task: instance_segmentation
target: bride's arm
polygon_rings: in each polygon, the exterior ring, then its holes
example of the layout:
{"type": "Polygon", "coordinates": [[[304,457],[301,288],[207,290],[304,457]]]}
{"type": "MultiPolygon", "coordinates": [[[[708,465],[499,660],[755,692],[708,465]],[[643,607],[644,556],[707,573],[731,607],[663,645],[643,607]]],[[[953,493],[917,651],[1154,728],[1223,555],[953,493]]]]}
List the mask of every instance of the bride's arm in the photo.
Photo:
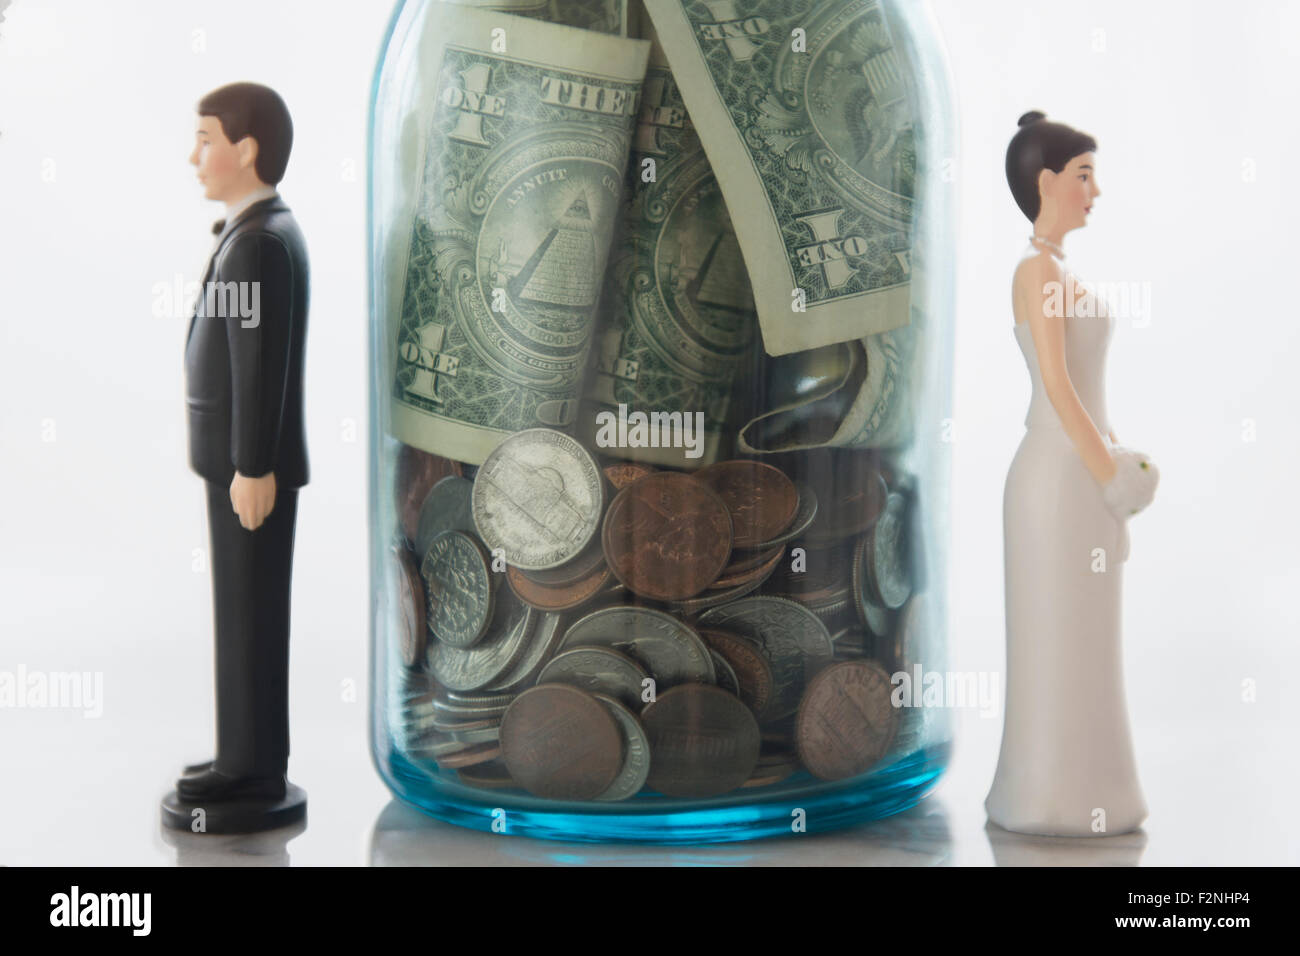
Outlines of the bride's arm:
{"type": "Polygon", "coordinates": [[[1044,253],[1026,264],[1022,281],[1030,326],[1044,388],[1066,432],[1092,476],[1103,486],[1115,476],[1116,465],[1098,429],[1081,402],[1069,376],[1064,343],[1064,316],[1053,314],[1062,300],[1062,295],[1051,296],[1051,283],[1065,283],[1065,277],[1058,264],[1044,253]]]}

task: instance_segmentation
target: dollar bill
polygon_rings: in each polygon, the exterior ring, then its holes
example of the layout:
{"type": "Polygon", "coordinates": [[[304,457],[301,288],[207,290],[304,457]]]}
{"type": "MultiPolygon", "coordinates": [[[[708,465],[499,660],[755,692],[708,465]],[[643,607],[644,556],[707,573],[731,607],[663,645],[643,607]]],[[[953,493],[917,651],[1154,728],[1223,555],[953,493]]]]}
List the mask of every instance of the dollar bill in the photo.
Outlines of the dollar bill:
{"type": "Polygon", "coordinates": [[[916,155],[905,75],[891,32],[877,0],[644,0],[707,151],[733,217],[751,276],[765,351],[774,356],[855,339],[901,327],[909,321],[909,282],[916,155]]]}
{"type": "Polygon", "coordinates": [[[600,422],[613,416],[663,413],[694,417],[683,424],[701,428],[687,443],[656,434],[646,443],[600,449],[607,454],[668,466],[694,469],[729,454],[736,425],[737,379],[747,368],[758,336],[751,286],[734,229],[718,184],[662,50],[647,23],[642,23],[651,45],[622,221],[613,245],[578,434],[593,447],[600,445],[600,422]]]}
{"type": "Polygon", "coordinates": [[[452,0],[461,5],[507,13],[619,36],[636,35],[629,31],[629,0],[452,0]]]}
{"type": "Polygon", "coordinates": [[[406,203],[405,247],[386,251],[384,267],[395,314],[389,430],[400,441],[437,455],[479,465],[506,435],[533,426],[568,428],[574,424],[610,242],[622,202],[624,178],[649,44],[471,7],[432,3],[420,28],[418,58],[427,79],[415,95],[422,148],[413,163],[419,190],[396,201],[406,203]]]}

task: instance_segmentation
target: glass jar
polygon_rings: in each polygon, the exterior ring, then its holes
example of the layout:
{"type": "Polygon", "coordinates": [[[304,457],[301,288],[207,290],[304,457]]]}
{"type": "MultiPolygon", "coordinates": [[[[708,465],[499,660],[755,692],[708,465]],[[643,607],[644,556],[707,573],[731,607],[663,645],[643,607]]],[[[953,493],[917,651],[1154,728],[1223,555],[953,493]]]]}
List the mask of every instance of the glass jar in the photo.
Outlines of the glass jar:
{"type": "Polygon", "coordinates": [[[954,199],[951,89],[937,31],[922,0],[765,0],[744,7],[690,0],[503,0],[460,4],[407,0],[396,10],[375,80],[370,135],[370,483],[373,759],[394,794],[441,819],[478,829],[580,841],[703,842],[829,829],[905,810],[932,788],[949,759],[951,724],[942,708],[922,706],[921,682],[945,666],[954,199]]]}

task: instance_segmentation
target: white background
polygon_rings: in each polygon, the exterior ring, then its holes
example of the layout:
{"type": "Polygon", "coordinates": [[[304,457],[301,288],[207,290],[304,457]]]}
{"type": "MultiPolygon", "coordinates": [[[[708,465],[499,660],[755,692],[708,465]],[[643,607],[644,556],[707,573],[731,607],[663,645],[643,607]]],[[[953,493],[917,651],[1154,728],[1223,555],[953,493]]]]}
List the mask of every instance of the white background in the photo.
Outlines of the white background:
{"type": "MultiPolygon", "coordinates": [[[[428,824],[394,806],[370,763],[366,738],[365,353],[365,123],[371,77],[389,10],[380,3],[17,0],[0,29],[0,444],[0,670],[103,672],[103,717],[62,710],[0,710],[0,863],[165,863],[179,859],[283,862],[282,848],[247,840],[169,846],[158,830],[157,801],[184,762],[210,757],[212,722],[210,591],[203,487],[187,467],[183,391],[184,310],[157,317],[159,286],[197,279],[220,207],[204,201],[188,161],[197,98],[225,82],[248,79],[275,86],[294,113],[295,147],[282,191],[308,238],[313,274],[307,381],[311,482],[300,498],[293,613],[291,778],[310,793],[309,826],[287,849],[294,863],[552,861],[559,848],[428,824]]],[[[1028,400],[1028,378],[1011,330],[1010,275],[1030,229],[1007,191],[1001,163],[1018,115],[1034,107],[1096,136],[1100,196],[1088,227],[1068,237],[1069,265],[1085,279],[1150,283],[1150,325],[1121,322],[1111,347],[1108,406],[1120,441],[1151,453],[1164,475],[1155,506],[1134,521],[1125,592],[1126,674],[1133,731],[1151,818],[1138,837],[1051,843],[987,837],[982,802],[995,767],[1001,716],[960,715],[956,760],[933,797],[904,818],[842,835],[702,851],[591,850],[592,859],[982,863],[1033,860],[1154,864],[1300,862],[1295,803],[1300,567],[1296,557],[1300,337],[1294,296],[1300,4],[1247,0],[1234,4],[932,0],[949,51],[960,110],[960,261],[956,328],[951,657],[955,669],[1000,671],[1003,652],[1001,494],[1028,400]]]]}

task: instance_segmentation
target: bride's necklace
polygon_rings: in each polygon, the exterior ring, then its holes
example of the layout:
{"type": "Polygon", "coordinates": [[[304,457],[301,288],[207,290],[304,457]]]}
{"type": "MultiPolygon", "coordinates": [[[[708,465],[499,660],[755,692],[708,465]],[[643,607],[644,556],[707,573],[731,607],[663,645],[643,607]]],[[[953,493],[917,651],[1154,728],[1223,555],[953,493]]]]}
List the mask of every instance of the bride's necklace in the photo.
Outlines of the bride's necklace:
{"type": "Polygon", "coordinates": [[[1031,244],[1035,242],[1041,243],[1045,246],[1059,258],[1064,259],[1066,255],[1062,247],[1046,238],[1035,234],[1030,237],[1031,244]]]}

